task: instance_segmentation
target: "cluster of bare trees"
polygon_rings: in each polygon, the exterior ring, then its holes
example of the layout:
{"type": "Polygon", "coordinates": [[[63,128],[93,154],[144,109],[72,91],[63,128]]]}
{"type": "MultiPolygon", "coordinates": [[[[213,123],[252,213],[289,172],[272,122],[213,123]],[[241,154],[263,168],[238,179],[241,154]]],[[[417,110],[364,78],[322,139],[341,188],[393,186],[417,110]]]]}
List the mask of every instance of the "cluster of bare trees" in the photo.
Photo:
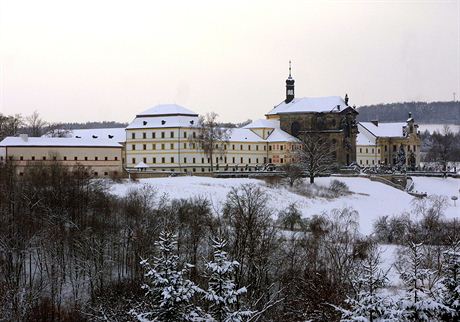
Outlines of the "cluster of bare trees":
{"type": "Polygon", "coordinates": [[[447,171],[450,162],[456,162],[460,161],[460,132],[455,133],[455,132],[451,130],[449,126],[445,126],[441,132],[435,132],[428,136],[425,135],[425,143],[428,147],[427,153],[425,157],[425,161],[437,163],[436,164],[440,167],[442,171],[447,171]]]}
{"type": "Polygon", "coordinates": [[[450,243],[454,240],[460,240],[460,221],[456,218],[445,218],[444,213],[449,201],[445,196],[438,196],[434,195],[423,199],[413,199],[411,211],[392,216],[381,216],[374,224],[375,239],[381,243],[390,244],[406,244],[410,242],[418,243],[423,242],[432,245],[445,245],[450,243]]]}
{"type": "Polygon", "coordinates": [[[251,317],[251,321],[271,321],[336,320],[340,314],[329,304],[341,305],[350,289],[350,270],[360,257],[366,256],[366,241],[361,239],[357,232],[357,213],[350,209],[339,210],[296,223],[301,218],[295,215],[289,216],[295,231],[282,229],[274,218],[277,214],[267,207],[267,195],[255,185],[244,185],[231,191],[221,210],[215,210],[206,198],[171,200],[149,187],[142,186],[130,191],[124,197],[117,197],[109,193],[108,186],[102,181],[91,179],[84,167],[76,168],[71,172],[57,163],[52,166],[34,168],[20,177],[6,164],[0,170],[0,320],[11,321],[131,321],[134,317],[128,313],[144,298],[144,291],[140,287],[144,281],[144,271],[139,259],[158,255],[154,244],[164,229],[177,232],[177,252],[180,263],[192,263],[187,278],[205,290],[206,263],[213,257],[213,238],[219,236],[228,240],[225,249],[230,259],[239,263],[234,272],[236,289],[247,286],[247,292],[240,296],[251,310],[258,313],[251,317]]]}
{"type": "Polygon", "coordinates": [[[19,114],[7,116],[0,114],[0,141],[7,136],[16,136],[19,134],[27,134],[34,137],[38,137],[47,134],[57,137],[61,137],[66,135],[68,131],[64,129],[62,125],[57,123],[51,123],[43,120],[37,111],[34,111],[31,115],[23,117],[23,116],[19,114]]]}

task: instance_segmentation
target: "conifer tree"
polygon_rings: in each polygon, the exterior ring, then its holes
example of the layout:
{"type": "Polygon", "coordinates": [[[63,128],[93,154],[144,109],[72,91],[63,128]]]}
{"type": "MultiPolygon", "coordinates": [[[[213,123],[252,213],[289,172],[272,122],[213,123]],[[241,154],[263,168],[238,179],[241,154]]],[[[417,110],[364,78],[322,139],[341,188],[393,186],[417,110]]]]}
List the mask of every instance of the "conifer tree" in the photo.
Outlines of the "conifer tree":
{"type": "Polygon", "coordinates": [[[222,239],[213,240],[214,253],[212,262],[206,263],[206,269],[208,273],[208,289],[205,295],[205,299],[209,304],[209,313],[212,317],[212,321],[223,322],[239,322],[247,320],[254,314],[251,310],[238,309],[238,298],[248,290],[244,287],[237,289],[233,279],[235,272],[239,265],[238,261],[233,261],[229,260],[227,254],[224,250],[227,242],[222,239]]]}
{"type": "MultiPolygon", "coordinates": [[[[444,253],[444,276],[443,280],[444,290],[444,304],[452,310],[450,320],[455,321],[460,321],[460,241],[457,241],[450,246],[444,253]]],[[[450,319],[446,315],[445,319],[450,319]]]]}
{"type": "Polygon", "coordinates": [[[399,308],[398,313],[400,320],[405,321],[440,321],[442,315],[452,311],[438,298],[437,289],[439,285],[436,284],[430,288],[429,283],[430,279],[433,279],[434,271],[424,268],[423,261],[424,259],[423,254],[422,243],[411,243],[408,248],[409,252],[407,269],[401,272],[400,276],[406,287],[406,295],[398,303],[399,308]]]}
{"type": "Polygon", "coordinates": [[[160,235],[159,241],[155,243],[159,250],[159,256],[153,258],[153,264],[150,264],[148,260],[142,260],[141,263],[145,270],[146,283],[141,287],[146,290],[146,299],[141,307],[143,312],[139,313],[134,310],[130,311],[138,320],[143,322],[156,321],[160,322],[187,321],[196,321],[201,320],[201,310],[192,303],[192,299],[196,293],[204,292],[185,276],[190,265],[185,264],[183,269],[179,267],[179,258],[177,254],[177,236],[173,233],[163,231],[160,235]]]}
{"type": "Polygon", "coordinates": [[[380,268],[381,260],[375,244],[371,249],[366,259],[359,263],[357,270],[356,277],[353,278],[352,283],[356,293],[355,298],[347,298],[346,303],[350,305],[350,309],[338,308],[342,314],[341,322],[353,322],[357,321],[364,322],[391,321],[397,321],[397,319],[393,314],[393,304],[390,298],[383,296],[380,291],[386,285],[387,281],[386,273],[380,268]]]}

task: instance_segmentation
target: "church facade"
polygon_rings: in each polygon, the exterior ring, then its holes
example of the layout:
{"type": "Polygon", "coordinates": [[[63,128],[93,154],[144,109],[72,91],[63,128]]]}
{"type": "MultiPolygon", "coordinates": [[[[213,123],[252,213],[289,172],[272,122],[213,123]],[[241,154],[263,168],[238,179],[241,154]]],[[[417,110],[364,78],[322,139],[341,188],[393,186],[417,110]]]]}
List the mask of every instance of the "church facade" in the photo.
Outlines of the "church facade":
{"type": "Polygon", "coordinates": [[[358,131],[356,120],[358,112],[352,107],[348,105],[348,97],[346,94],[344,99],[338,96],[320,97],[310,97],[296,98],[294,87],[295,82],[291,75],[291,71],[289,71],[289,76],[286,81],[286,97],[284,101],[274,107],[271,111],[266,114],[267,119],[279,121],[282,130],[301,140],[306,139],[310,136],[318,137],[319,136],[328,140],[332,157],[338,166],[348,165],[356,161],[356,142],[358,131]]]}

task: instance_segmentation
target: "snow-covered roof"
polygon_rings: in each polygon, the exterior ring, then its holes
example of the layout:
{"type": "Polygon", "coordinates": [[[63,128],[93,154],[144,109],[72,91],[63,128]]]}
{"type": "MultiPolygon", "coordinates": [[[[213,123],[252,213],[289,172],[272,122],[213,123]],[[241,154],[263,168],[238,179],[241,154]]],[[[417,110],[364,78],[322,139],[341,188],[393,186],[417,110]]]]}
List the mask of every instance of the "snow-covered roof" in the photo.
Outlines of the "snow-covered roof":
{"type": "Polygon", "coordinates": [[[347,107],[343,99],[339,96],[330,96],[326,97],[314,97],[294,98],[291,102],[287,103],[284,101],[279,104],[272,109],[267,115],[272,115],[289,113],[328,112],[339,112],[347,107]]]}
{"type": "Polygon", "coordinates": [[[148,165],[141,161],[142,162],[140,162],[134,166],[136,167],[134,168],[148,168],[148,165]]]}
{"type": "Polygon", "coordinates": [[[359,146],[362,145],[362,146],[375,145],[375,136],[372,135],[363,131],[360,131],[357,136],[356,144],[359,146]]]}
{"type": "Polygon", "coordinates": [[[198,116],[187,116],[179,115],[177,116],[138,116],[130,123],[126,129],[135,129],[164,128],[187,127],[192,127],[198,125],[198,116]]]}
{"type": "Polygon", "coordinates": [[[196,126],[198,122],[198,114],[182,106],[174,104],[162,104],[151,108],[137,115],[135,119],[130,123],[126,129],[138,129],[161,128],[188,127],[196,126]]]}
{"type": "Polygon", "coordinates": [[[407,125],[405,122],[387,123],[380,123],[379,121],[378,126],[371,122],[358,122],[358,129],[360,132],[360,127],[363,127],[377,137],[404,137],[403,128],[407,125]]]}
{"type": "Polygon", "coordinates": [[[175,104],[161,104],[150,108],[137,115],[138,116],[152,116],[175,115],[180,115],[195,116],[199,116],[196,113],[182,106],[175,104]]]}
{"type": "Polygon", "coordinates": [[[15,146],[38,147],[104,147],[122,147],[119,143],[113,140],[107,139],[99,139],[67,138],[61,138],[39,137],[29,137],[25,138],[21,137],[7,137],[0,142],[0,146],[15,146]]]}
{"type": "Polygon", "coordinates": [[[76,129],[69,131],[68,136],[69,137],[87,139],[108,139],[112,141],[119,142],[125,142],[126,140],[125,127],[121,128],[109,128],[87,129],[76,129]]]}
{"type": "Polygon", "coordinates": [[[230,133],[229,142],[288,142],[294,142],[298,141],[298,139],[285,132],[278,128],[275,128],[269,136],[265,140],[250,129],[244,128],[234,128],[230,129],[230,133]]]}
{"type": "Polygon", "coordinates": [[[298,139],[284,131],[280,129],[273,129],[275,130],[271,133],[267,139],[268,142],[299,142],[299,139],[298,139]]]}
{"type": "Polygon", "coordinates": [[[279,120],[271,120],[263,119],[259,119],[254,121],[253,121],[249,124],[243,127],[244,128],[250,129],[267,128],[278,128],[280,127],[280,123],[279,120]]]}

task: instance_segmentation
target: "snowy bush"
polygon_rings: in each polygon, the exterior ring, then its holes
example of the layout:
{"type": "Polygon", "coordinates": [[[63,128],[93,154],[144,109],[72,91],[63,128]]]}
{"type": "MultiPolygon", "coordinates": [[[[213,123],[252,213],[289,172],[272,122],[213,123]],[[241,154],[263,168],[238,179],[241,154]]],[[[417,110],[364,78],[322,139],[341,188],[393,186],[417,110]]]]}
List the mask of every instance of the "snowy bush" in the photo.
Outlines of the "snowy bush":
{"type": "Polygon", "coordinates": [[[350,193],[349,187],[344,182],[337,180],[333,180],[330,182],[329,189],[336,197],[346,195],[350,193]]]}
{"type": "Polygon", "coordinates": [[[295,203],[291,203],[288,207],[288,208],[283,211],[280,212],[278,216],[278,224],[280,224],[283,228],[284,229],[288,229],[292,231],[302,228],[304,226],[304,222],[302,219],[302,215],[300,211],[295,203]]]}

